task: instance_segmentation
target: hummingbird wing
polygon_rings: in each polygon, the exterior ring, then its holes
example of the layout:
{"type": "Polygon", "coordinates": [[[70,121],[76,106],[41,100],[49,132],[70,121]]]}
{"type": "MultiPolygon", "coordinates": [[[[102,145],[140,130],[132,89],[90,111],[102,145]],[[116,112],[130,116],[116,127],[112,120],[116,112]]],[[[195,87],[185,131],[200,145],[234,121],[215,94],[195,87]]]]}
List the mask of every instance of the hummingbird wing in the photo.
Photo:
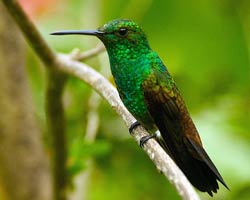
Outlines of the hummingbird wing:
{"type": "Polygon", "coordinates": [[[199,135],[191,118],[187,110],[184,102],[173,80],[168,72],[163,68],[159,70],[153,69],[150,75],[142,82],[142,87],[144,95],[144,99],[150,114],[159,130],[161,133],[161,139],[157,139],[162,146],[170,155],[187,177],[192,184],[199,190],[207,192],[212,196],[212,192],[216,192],[219,187],[217,181],[218,180],[227,188],[228,188],[220,174],[211,160],[203,148],[199,135]]]}

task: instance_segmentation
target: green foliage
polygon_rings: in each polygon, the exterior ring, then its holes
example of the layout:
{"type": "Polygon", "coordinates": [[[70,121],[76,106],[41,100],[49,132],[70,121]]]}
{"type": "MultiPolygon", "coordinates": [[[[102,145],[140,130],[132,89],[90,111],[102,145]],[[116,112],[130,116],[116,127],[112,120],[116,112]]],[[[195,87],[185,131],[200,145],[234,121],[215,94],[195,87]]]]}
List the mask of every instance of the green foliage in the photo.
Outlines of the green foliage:
{"type": "Polygon", "coordinates": [[[80,172],[84,170],[86,165],[86,160],[92,157],[104,156],[110,153],[111,151],[111,144],[109,143],[105,140],[97,140],[93,143],[85,142],[79,138],[75,138],[70,144],[69,150],[69,154],[68,171],[70,176],[72,177],[76,175],[80,172]]]}
{"type": "Polygon", "coordinates": [[[173,186],[168,182],[166,180],[164,176],[157,172],[156,168],[139,147],[133,142],[126,140],[120,141],[113,141],[113,146],[111,154],[108,154],[102,157],[98,157],[95,163],[93,175],[93,180],[91,180],[91,192],[87,194],[87,199],[117,199],[132,200],[143,199],[147,200],[154,199],[180,199],[175,190],[173,186]]]}

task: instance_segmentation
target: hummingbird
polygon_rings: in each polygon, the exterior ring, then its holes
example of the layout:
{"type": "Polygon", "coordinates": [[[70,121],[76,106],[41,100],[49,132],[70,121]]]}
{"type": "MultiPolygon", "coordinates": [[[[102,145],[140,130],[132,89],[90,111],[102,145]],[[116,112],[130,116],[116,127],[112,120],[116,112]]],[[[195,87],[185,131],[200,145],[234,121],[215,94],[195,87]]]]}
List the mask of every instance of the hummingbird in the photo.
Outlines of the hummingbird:
{"type": "Polygon", "coordinates": [[[216,167],[213,163],[204,149],[198,132],[191,118],[184,101],[176,84],[166,67],[156,52],[151,49],[146,36],[142,28],[136,23],[128,19],[116,19],[107,23],[96,30],[66,30],[53,32],[52,35],[88,35],[95,36],[103,42],[108,54],[110,63],[111,71],[115,81],[119,95],[125,106],[136,119],[137,121],[129,127],[130,133],[137,125],[141,125],[151,134],[142,138],[140,142],[142,146],[149,139],[154,138],[170,156],[182,171],[194,187],[203,192],[207,192],[211,196],[219,190],[218,181],[224,185],[228,189],[229,189],[216,167]]]}

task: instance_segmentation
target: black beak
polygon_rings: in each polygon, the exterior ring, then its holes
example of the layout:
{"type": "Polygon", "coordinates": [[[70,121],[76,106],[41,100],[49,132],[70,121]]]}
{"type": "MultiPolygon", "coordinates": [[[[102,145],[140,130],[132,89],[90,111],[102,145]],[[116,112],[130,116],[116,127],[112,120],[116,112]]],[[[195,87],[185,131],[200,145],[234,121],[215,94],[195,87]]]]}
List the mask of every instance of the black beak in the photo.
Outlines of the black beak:
{"type": "Polygon", "coordinates": [[[63,30],[61,31],[56,31],[49,34],[54,35],[90,35],[99,36],[104,34],[104,32],[96,30],[63,30]]]}

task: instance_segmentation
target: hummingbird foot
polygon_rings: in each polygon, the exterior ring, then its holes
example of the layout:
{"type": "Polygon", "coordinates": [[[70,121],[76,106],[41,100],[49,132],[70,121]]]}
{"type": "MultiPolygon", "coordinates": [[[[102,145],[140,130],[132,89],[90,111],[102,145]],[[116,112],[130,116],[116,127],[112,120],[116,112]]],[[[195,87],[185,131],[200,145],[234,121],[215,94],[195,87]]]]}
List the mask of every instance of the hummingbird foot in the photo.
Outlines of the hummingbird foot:
{"type": "Polygon", "coordinates": [[[137,121],[134,122],[134,124],[133,122],[129,128],[129,133],[132,134],[132,132],[137,126],[142,125],[137,121]]]}
{"type": "Polygon", "coordinates": [[[140,145],[143,149],[144,144],[150,139],[158,137],[157,136],[157,134],[152,134],[154,135],[149,135],[145,136],[140,139],[140,145]]]}

